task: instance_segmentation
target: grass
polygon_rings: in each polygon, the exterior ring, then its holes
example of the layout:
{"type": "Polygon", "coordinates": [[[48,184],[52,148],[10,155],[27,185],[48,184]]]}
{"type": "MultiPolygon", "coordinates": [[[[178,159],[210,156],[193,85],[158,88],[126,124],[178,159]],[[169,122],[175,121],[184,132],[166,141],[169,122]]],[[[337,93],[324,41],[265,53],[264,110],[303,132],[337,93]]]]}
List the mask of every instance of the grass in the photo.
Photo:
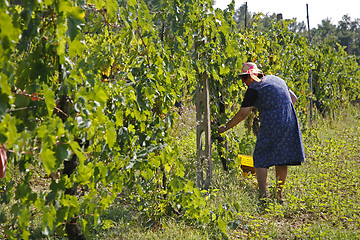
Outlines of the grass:
{"type": "MultiPolygon", "coordinates": [[[[232,220],[228,225],[227,234],[230,239],[360,239],[360,150],[358,146],[360,139],[360,114],[358,110],[353,109],[346,112],[340,112],[335,120],[317,119],[303,134],[303,139],[306,155],[306,161],[301,167],[290,167],[285,190],[285,202],[281,204],[271,199],[265,206],[260,203],[257,197],[256,181],[254,177],[243,177],[237,169],[232,169],[227,173],[223,171],[214,150],[214,167],[212,183],[212,188],[216,189],[216,196],[210,199],[208,205],[209,209],[216,209],[220,206],[231,206],[233,215],[232,220]]],[[[216,239],[220,237],[210,225],[203,228],[195,224],[169,217],[161,218],[154,227],[146,228],[145,223],[130,221],[128,217],[114,218],[114,226],[94,238],[106,239],[110,237],[116,239],[216,239]]],[[[191,178],[195,177],[196,147],[194,121],[194,110],[190,108],[183,113],[178,122],[177,143],[181,152],[181,157],[188,167],[187,176],[191,178]]],[[[125,206],[119,206],[108,212],[118,216],[125,216],[130,213],[117,212],[125,206]]],[[[274,169],[270,168],[268,180],[270,192],[274,177],[274,169]]],[[[237,134],[242,135],[245,131],[241,124],[233,130],[237,134]]],[[[138,212],[132,212],[132,217],[136,216],[138,212]]]]}
{"type": "MultiPolygon", "coordinates": [[[[256,180],[254,176],[244,177],[236,166],[232,168],[227,172],[223,171],[215,146],[213,150],[213,175],[211,189],[212,196],[207,200],[207,209],[216,213],[218,208],[226,208],[228,220],[226,234],[229,239],[360,239],[360,150],[358,146],[360,141],[360,113],[359,109],[352,108],[338,113],[336,120],[318,119],[302,133],[306,156],[306,161],[302,166],[290,167],[285,188],[285,203],[280,203],[271,198],[264,206],[258,199],[256,180]]],[[[103,223],[102,228],[94,229],[90,234],[89,239],[215,239],[222,238],[214,224],[206,225],[171,214],[163,214],[154,221],[149,221],[139,209],[140,202],[121,196],[101,217],[103,223]]],[[[180,152],[180,160],[184,163],[186,170],[185,177],[196,182],[196,144],[195,111],[193,106],[187,106],[178,120],[172,136],[180,152]]],[[[228,133],[231,139],[235,139],[229,142],[229,148],[241,147],[248,155],[254,144],[254,137],[248,135],[243,124],[240,124],[228,133]],[[235,141],[237,136],[241,136],[239,141],[235,141]]],[[[48,189],[49,179],[36,179],[34,188],[48,189]]],[[[274,185],[274,169],[270,168],[268,179],[270,193],[274,185]]],[[[33,221],[32,225],[37,237],[42,239],[40,224],[33,221]]]]}

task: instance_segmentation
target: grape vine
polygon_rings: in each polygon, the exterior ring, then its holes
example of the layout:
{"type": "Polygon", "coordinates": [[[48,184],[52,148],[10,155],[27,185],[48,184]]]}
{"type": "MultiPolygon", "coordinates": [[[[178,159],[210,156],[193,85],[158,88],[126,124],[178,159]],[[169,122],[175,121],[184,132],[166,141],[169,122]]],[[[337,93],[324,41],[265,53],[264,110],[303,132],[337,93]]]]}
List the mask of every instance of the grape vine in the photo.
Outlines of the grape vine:
{"type": "Polygon", "coordinates": [[[0,57],[2,62],[0,80],[0,143],[8,152],[8,173],[5,179],[0,179],[1,195],[0,225],[8,239],[29,239],[33,233],[32,228],[35,221],[40,222],[42,234],[46,236],[88,237],[90,232],[102,226],[101,214],[118,198],[124,194],[138,201],[139,208],[151,222],[167,214],[199,221],[204,224],[214,223],[223,234],[232,214],[224,208],[215,214],[208,209],[206,198],[212,192],[199,190],[186,175],[184,164],[180,161],[178,148],[171,135],[177,114],[174,104],[185,96],[193,96],[198,76],[206,73],[210,79],[212,120],[223,124],[231,115],[231,107],[240,104],[245,88],[237,75],[245,61],[254,61],[267,73],[281,76],[299,97],[298,109],[301,121],[306,124],[308,116],[308,98],[311,93],[330,110],[358,98],[360,74],[359,66],[353,56],[348,56],[343,48],[334,49],[326,44],[313,48],[309,46],[307,40],[286,28],[289,22],[274,23],[269,33],[262,33],[255,28],[240,31],[233,20],[234,3],[227,10],[213,9],[211,0],[165,0],[150,11],[144,1],[90,0],[86,1],[68,0],[23,1],[19,4],[10,4],[6,1],[0,1],[0,57]],[[314,88],[311,92],[308,85],[308,71],[314,71],[314,88]],[[45,182],[42,187],[37,184],[40,177],[45,182]],[[75,225],[76,229],[68,229],[75,225]]]}

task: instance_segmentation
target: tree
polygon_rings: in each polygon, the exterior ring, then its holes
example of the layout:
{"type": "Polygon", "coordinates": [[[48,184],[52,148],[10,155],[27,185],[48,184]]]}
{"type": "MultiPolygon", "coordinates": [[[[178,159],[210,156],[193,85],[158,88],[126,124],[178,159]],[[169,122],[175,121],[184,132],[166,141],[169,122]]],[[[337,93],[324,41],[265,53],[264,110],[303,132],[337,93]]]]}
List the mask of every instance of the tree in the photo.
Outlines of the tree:
{"type": "Polygon", "coordinates": [[[248,26],[252,15],[247,9],[247,7],[246,3],[243,3],[239,8],[235,10],[235,12],[233,16],[233,18],[236,23],[238,28],[243,29],[246,27],[244,26],[248,26]]]}
{"type": "Polygon", "coordinates": [[[298,22],[296,18],[294,18],[292,22],[289,25],[289,30],[299,34],[305,37],[306,35],[307,37],[306,26],[306,25],[304,21],[298,22]]]}
{"type": "Polygon", "coordinates": [[[312,39],[312,44],[316,46],[319,45],[323,44],[325,41],[330,44],[335,48],[338,41],[337,30],[337,26],[333,24],[332,25],[331,19],[327,18],[327,19],[322,20],[321,24],[319,24],[317,28],[313,28],[311,31],[312,39]]]}
{"type": "Polygon", "coordinates": [[[356,57],[360,57],[360,19],[358,19],[352,20],[349,15],[344,15],[340,21],[339,21],[336,33],[337,33],[338,39],[339,44],[346,47],[346,49],[345,49],[348,54],[352,54],[358,56],[356,57]]]}

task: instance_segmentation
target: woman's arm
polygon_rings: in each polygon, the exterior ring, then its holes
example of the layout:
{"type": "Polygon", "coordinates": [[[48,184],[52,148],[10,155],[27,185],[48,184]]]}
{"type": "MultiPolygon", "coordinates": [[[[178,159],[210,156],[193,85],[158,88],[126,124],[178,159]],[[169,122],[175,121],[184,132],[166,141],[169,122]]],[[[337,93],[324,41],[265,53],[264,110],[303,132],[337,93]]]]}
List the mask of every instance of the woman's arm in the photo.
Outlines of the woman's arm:
{"type": "Polygon", "coordinates": [[[226,126],[220,126],[218,129],[219,133],[222,133],[230,129],[235,126],[240,122],[246,118],[249,114],[251,110],[251,107],[241,107],[237,114],[229,121],[224,125],[226,126]]]}
{"type": "Polygon", "coordinates": [[[294,106],[298,98],[297,97],[294,93],[294,92],[289,89],[289,91],[292,103],[293,103],[294,106]]]}

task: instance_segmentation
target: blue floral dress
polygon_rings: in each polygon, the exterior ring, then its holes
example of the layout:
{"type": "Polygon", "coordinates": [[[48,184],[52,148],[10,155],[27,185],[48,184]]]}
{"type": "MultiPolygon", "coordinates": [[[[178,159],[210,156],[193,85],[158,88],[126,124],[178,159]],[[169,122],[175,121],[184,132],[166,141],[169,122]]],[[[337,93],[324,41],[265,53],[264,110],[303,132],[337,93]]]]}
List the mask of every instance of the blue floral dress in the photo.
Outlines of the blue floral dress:
{"type": "Polygon", "coordinates": [[[242,107],[254,106],[259,110],[260,127],[253,155],[254,163],[254,167],[259,168],[267,168],[276,165],[299,165],[305,161],[305,157],[304,152],[301,134],[295,109],[292,103],[288,87],[285,81],[278,77],[271,75],[267,75],[259,82],[254,81],[249,86],[244,98],[242,107]]]}

